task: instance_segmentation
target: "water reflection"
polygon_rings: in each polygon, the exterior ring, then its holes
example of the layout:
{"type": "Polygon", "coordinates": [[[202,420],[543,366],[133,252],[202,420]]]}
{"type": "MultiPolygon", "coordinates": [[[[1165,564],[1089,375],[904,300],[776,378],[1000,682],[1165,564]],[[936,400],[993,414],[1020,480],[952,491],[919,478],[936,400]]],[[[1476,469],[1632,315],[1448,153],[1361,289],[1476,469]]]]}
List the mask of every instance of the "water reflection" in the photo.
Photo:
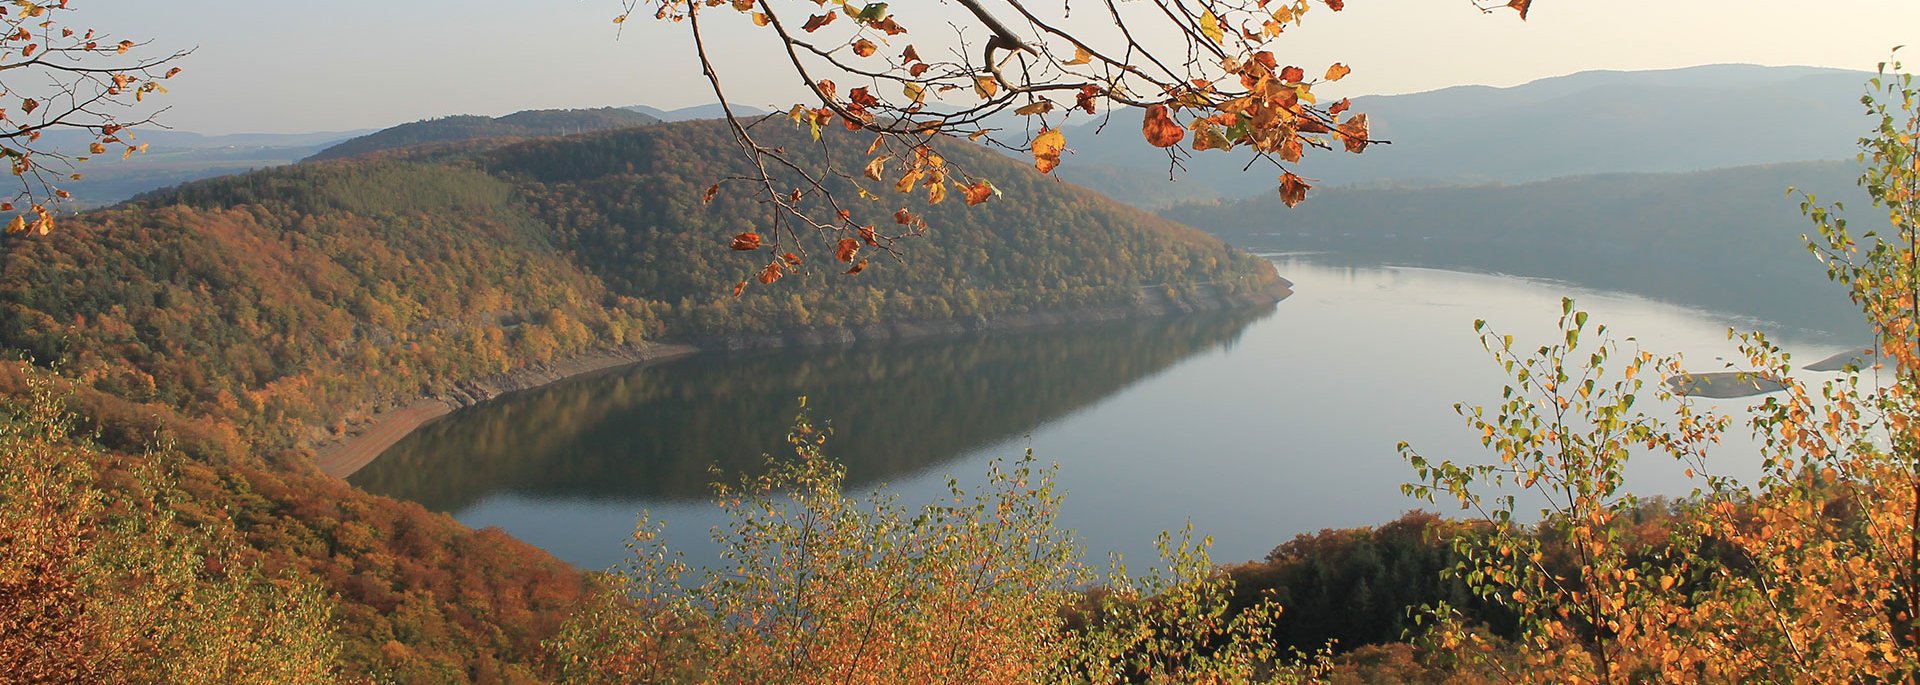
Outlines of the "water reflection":
{"type": "MultiPolygon", "coordinates": [[[[1302,531],[1381,523],[1416,505],[1398,491],[1411,474],[1394,445],[1406,439],[1430,457],[1478,460],[1485,450],[1450,408],[1456,402],[1497,404],[1504,377],[1473,335],[1472,322],[1481,317],[1525,347],[1551,339],[1562,296],[1572,294],[1631,348],[1686,355],[1690,370],[1716,372],[1738,354],[1725,335],[1729,326],[1781,332],[1783,328],[1748,318],[1549,282],[1427,269],[1336,265],[1291,257],[1278,262],[1297,293],[1274,309],[851,348],[697,357],[544,389],[457,414],[412,436],[352,479],[371,491],[416,500],[474,526],[495,525],[585,568],[604,568],[618,562],[639,510],[667,524],[667,541],[696,565],[717,557],[706,531],[726,519],[704,496],[711,464],[734,470],[758,467],[762,453],[776,450],[801,393],[837,428],[827,453],[848,462],[855,481],[884,484],[905,505],[942,497],[950,474],[964,485],[981,480],[991,459],[1016,457],[1026,448],[1060,467],[1063,525],[1077,532],[1095,561],[1115,550],[1134,560],[1152,559],[1154,534],[1191,523],[1216,540],[1216,560],[1251,560],[1302,531]]],[[[1696,485],[1672,460],[1645,459],[1630,467],[1628,487],[1638,494],[1682,495],[1696,485]]],[[[1715,453],[1716,470],[1747,478],[1758,468],[1755,448],[1738,427],[1715,453]]],[[[1803,360],[1819,359],[1852,346],[1851,337],[1797,331],[1783,340],[1803,360]]],[[[1749,400],[1702,401],[1735,412],[1749,400]]]]}
{"type": "Polygon", "coordinates": [[[708,497],[715,467],[731,474],[758,467],[762,453],[778,453],[799,396],[807,395],[815,415],[834,426],[833,455],[846,463],[854,486],[910,476],[979,448],[1025,433],[1118,391],[1191,355],[1232,344],[1245,329],[1272,308],[1157,319],[839,348],[712,354],[548,386],[470,409],[416,431],[351,479],[371,492],[415,501],[438,511],[459,512],[494,494],[511,493],[537,498],[641,499],[664,504],[708,497]]]}

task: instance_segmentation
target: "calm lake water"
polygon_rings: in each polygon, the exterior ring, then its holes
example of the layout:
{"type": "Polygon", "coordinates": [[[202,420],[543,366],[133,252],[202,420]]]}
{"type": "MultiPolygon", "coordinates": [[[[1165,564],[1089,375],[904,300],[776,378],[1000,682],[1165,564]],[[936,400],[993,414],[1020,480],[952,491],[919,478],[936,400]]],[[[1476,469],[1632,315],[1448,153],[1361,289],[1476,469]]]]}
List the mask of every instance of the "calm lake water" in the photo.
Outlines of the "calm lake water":
{"type": "MultiPolygon", "coordinates": [[[[943,495],[948,477],[978,483],[993,458],[1015,458],[1031,447],[1042,462],[1057,463],[1066,497],[1062,515],[1095,560],[1118,551],[1137,564],[1152,561],[1155,533],[1192,524],[1214,538],[1216,561],[1252,560],[1297,534],[1325,528],[1378,524],[1421,505],[1398,492],[1411,475],[1394,446],[1405,439],[1429,456],[1476,460],[1483,450],[1451,409],[1454,402],[1496,404],[1504,378],[1471,331],[1477,317],[1531,348],[1553,333],[1562,295],[1572,295],[1629,347],[1684,355],[1692,370],[1715,371],[1737,351],[1726,330],[1775,329],[1765,322],[1543,281],[1430,269],[1340,266],[1306,257],[1276,257],[1281,273],[1296,283],[1295,295],[1271,308],[1039,331],[995,332],[945,339],[821,349],[709,354],[562,383],[464,410],[414,433],[350,480],[369,491],[420,502],[475,527],[496,526],[587,569],[616,565],[641,509],[667,524],[667,542],[697,564],[716,555],[706,534],[723,517],[706,499],[714,465],[733,475],[760,465],[762,453],[778,451],[802,394],[835,432],[827,451],[847,464],[858,489],[884,487],[911,504],[943,495]]],[[[1694,486],[1673,463],[1643,458],[1632,471],[1629,486],[1641,494],[1684,494],[1694,486]]],[[[1856,342],[1816,331],[1770,331],[1804,364],[1856,342]]],[[[1738,427],[1716,461],[1722,471],[1742,476],[1758,469],[1738,427]]],[[[1717,406],[1738,411],[1749,400],[1727,400],[1717,406]]]]}

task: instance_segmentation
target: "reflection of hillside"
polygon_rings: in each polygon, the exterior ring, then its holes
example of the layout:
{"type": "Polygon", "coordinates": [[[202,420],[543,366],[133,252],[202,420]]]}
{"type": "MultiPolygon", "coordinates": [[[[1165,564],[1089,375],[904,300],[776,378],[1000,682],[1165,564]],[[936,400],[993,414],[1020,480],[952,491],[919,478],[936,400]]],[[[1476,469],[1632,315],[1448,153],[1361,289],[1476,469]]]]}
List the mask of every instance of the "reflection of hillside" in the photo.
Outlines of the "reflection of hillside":
{"type": "Polygon", "coordinates": [[[1231,345],[1248,325],[1272,310],[1263,308],[1057,329],[987,333],[955,338],[833,349],[709,355],[534,390],[464,411],[414,433],[351,479],[371,492],[417,501],[435,510],[457,511],[501,489],[544,496],[697,499],[708,495],[714,465],[731,473],[758,466],[763,453],[777,452],[800,395],[808,395],[814,414],[837,428],[829,451],[847,464],[855,484],[905,477],[980,447],[1030,430],[1108,396],[1187,357],[1221,345],[1231,345]]]}

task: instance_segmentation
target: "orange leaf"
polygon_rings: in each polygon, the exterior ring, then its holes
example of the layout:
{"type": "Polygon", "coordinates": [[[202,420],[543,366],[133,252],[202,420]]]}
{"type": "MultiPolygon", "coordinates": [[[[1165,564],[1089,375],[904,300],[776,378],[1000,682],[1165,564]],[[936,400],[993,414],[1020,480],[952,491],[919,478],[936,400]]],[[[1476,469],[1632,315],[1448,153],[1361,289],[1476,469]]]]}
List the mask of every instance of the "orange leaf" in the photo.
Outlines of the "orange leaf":
{"type": "Polygon", "coordinates": [[[847,238],[839,241],[836,253],[836,257],[839,261],[846,262],[850,262],[860,249],[860,242],[852,238],[847,238]]]}
{"type": "Polygon", "coordinates": [[[791,252],[783,254],[781,257],[785,262],[791,265],[798,266],[802,264],[802,258],[791,252]]]}
{"type": "Polygon", "coordinates": [[[1096,100],[1103,92],[1101,88],[1091,84],[1083,86],[1076,95],[1076,106],[1090,114],[1096,114],[1096,100]]]}
{"type": "Polygon", "coordinates": [[[1065,147],[1065,137],[1058,129],[1044,128],[1041,132],[1032,142],[1031,147],[1037,169],[1043,173],[1049,173],[1060,164],[1060,156],[1065,147]]]}
{"type": "Polygon", "coordinates": [[[1507,6],[1516,9],[1519,13],[1520,18],[1524,21],[1527,17],[1530,6],[1531,0],[1510,0],[1507,6]]]}
{"type": "Polygon", "coordinates": [[[858,274],[866,268],[868,264],[868,260],[866,258],[862,258],[859,262],[855,264],[848,270],[844,273],[848,275],[858,274]]]}
{"type": "Polygon", "coordinates": [[[1360,153],[1367,147],[1369,131],[1366,114],[1359,114],[1338,125],[1338,130],[1343,140],[1346,150],[1351,153],[1360,153]]]}
{"type": "Polygon", "coordinates": [[[1328,110],[1328,114],[1336,116],[1351,108],[1350,100],[1345,98],[1332,104],[1328,110]]]}
{"type": "Polygon", "coordinates": [[[895,187],[896,192],[903,193],[910,192],[913,187],[924,174],[918,169],[914,169],[909,171],[905,174],[896,182],[895,187]]]}
{"type": "Polygon", "coordinates": [[[784,273],[779,262],[771,262],[758,274],[758,280],[764,284],[770,284],[776,281],[782,277],[784,273]]]}
{"type": "Polygon", "coordinates": [[[802,29],[807,32],[811,33],[831,23],[838,17],[837,13],[832,12],[829,12],[811,17],[803,24],[802,29]]]}
{"type": "Polygon", "coordinates": [[[1304,152],[1304,147],[1301,138],[1297,135],[1287,135],[1283,141],[1279,153],[1282,161],[1290,163],[1299,162],[1304,152]]]}
{"type": "Polygon", "coordinates": [[[733,290],[733,294],[736,298],[741,296],[748,282],[743,280],[736,284],[733,290]]]}
{"type": "Polygon", "coordinates": [[[1328,67],[1324,80],[1331,81],[1337,81],[1351,73],[1351,69],[1343,64],[1336,63],[1328,67]]]}
{"type": "Polygon", "coordinates": [[[970,206],[986,202],[994,194],[994,187],[988,182],[983,180],[963,187],[966,204],[970,206]]]}
{"type": "Polygon", "coordinates": [[[711,203],[716,196],[719,190],[719,184],[716,183],[709,186],[704,192],[702,198],[702,203],[711,203]]]}
{"type": "Polygon", "coordinates": [[[877,45],[871,41],[863,38],[855,42],[852,47],[855,54],[861,57],[869,57],[877,52],[877,45]]]}
{"type": "Polygon", "coordinates": [[[1210,149],[1231,150],[1232,142],[1228,140],[1218,127],[1204,120],[1194,122],[1195,126],[1193,148],[1197,151],[1202,151],[1210,149]]]}
{"type": "Polygon", "coordinates": [[[730,245],[731,249],[744,251],[749,250],[755,250],[760,248],[762,243],[762,239],[760,235],[754,232],[745,232],[734,237],[730,245]]]}
{"type": "Polygon", "coordinates": [[[1280,76],[1281,80],[1289,84],[1298,83],[1304,80],[1304,70],[1296,66],[1287,66],[1281,70],[1280,76]]]}
{"type": "Polygon", "coordinates": [[[1143,123],[1143,134],[1148,142],[1157,147],[1170,147],[1179,143],[1185,138],[1185,129],[1172,120],[1165,105],[1153,105],[1147,109],[1143,123]]]}
{"type": "Polygon", "coordinates": [[[1281,177],[1279,191],[1283,201],[1288,207],[1294,207],[1304,200],[1308,191],[1311,187],[1304,179],[1288,171],[1281,177]]]}

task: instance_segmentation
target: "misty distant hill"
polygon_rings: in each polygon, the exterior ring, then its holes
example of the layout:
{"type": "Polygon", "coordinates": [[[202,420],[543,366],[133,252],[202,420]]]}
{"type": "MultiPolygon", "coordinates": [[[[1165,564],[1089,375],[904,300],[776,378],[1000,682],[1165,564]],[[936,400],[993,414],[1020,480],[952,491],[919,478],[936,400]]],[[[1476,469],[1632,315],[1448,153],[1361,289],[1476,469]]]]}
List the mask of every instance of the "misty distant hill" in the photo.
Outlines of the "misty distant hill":
{"type": "MultiPolygon", "coordinates": [[[[1296,171],[1324,188],[1350,185],[1407,187],[1526,182],[1570,175],[1618,172],[1674,172],[1847,157],[1869,124],[1858,101],[1870,73],[1826,68],[1716,65],[1657,71],[1594,71],[1540,80],[1509,88],[1465,86],[1413,94],[1353,98],[1353,111],[1368,113],[1375,137],[1393,141],[1360,154],[1310,153],[1296,171]]],[[[1184,199],[1250,196],[1273,192],[1275,175],[1263,162],[1244,174],[1245,154],[1196,154],[1175,183],[1168,183],[1166,153],[1143,144],[1136,110],[1113,114],[1103,133],[1093,135],[1102,118],[1066,128],[1071,154],[1060,172],[1063,177],[1141,206],[1163,207],[1184,199]]],[[[1339,92],[1330,86],[1323,97],[1339,92]]]]}
{"type": "MultiPolygon", "coordinates": [[[[626,109],[652,116],[661,120],[671,122],[720,118],[726,115],[719,103],[711,103],[669,110],[665,110],[645,105],[628,106],[626,109]]],[[[734,103],[729,103],[736,117],[755,117],[767,114],[770,110],[734,103]]]]}
{"type": "Polygon", "coordinates": [[[464,115],[425,120],[392,127],[346,141],[325,149],[309,158],[313,160],[337,159],[425,144],[485,139],[524,138],[575,134],[648,125],[661,122],[659,118],[629,109],[599,108],[566,110],[529,110],[498,117],[464,115]]]}
{"type": "MultiPolygon", "coordinates": [[[[147,152],[122,159],[118,146],[86,163],[75,164],[71,172],[83,174],[80,180],[61,181],[60,187],[71,192],[80,208],[109,205],[145,192],[199,179],[288,164],[311,155],[335,143],[369,132],[369,130],[301,133],[249,133],[212,135],[150,127],[142,127],[121,135],[131,144],[148,146],[147,152]]],[[[90,156],[87,150],[95,136],[78,130],[50,130],[41,138],[40,146],[73,157],[90,156]]]]}
{"type": "Polygon", "coordinates": [[[1512,185],[1327,191],[1293,209],[1285,208],[1275,194],[1216,204],[1190,204],[1167,209],[1162,214],[1251,249],[1328,252],[1359,259],[1550,278],[1602,289],[1617,290],[1819,330],[1858,329],[1859,312],[1807,251],[1800,237],[1813,229],[1797,208],[1801,198],[1785,194],[1789,186],[1815,194],[1823,204],[1841,200],[1857,220],[1884,216],[1854,183],[1861,170],[1853,161],[1787,163],[1696,172],[1604,174],[1512,185]]]}

